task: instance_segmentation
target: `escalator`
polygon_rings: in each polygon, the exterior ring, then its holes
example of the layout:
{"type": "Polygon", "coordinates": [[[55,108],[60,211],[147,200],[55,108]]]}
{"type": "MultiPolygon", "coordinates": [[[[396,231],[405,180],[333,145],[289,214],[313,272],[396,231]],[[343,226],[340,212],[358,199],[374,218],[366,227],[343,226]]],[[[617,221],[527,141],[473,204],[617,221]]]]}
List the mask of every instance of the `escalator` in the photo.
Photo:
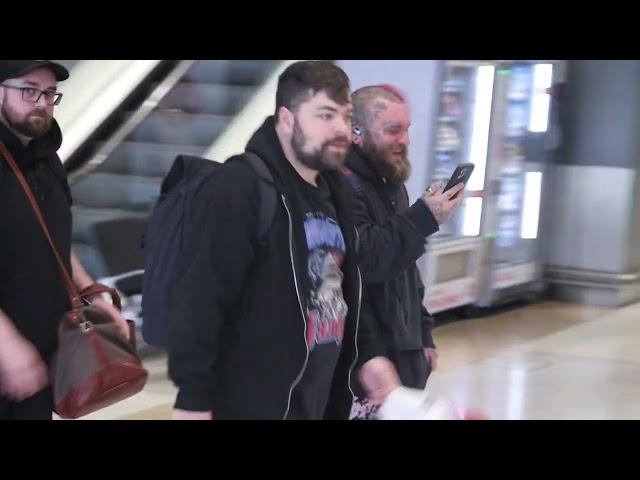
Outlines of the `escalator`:
{"type": "Polygon", "coordinates": [[[203,155],[280,62],[260,60],[205,60],[192,62],[184,61],[175,63],[149,79],[146,85],[141,86],[142,94],[135,95],[112,118],[109,125],[103,126],[94,139],[64,164],[69,174],[74,205],[73,248],[80,260],[93,278],[104,278],[119,274],[110,267],[96,237],[96,225],[119,219],[146,219],[158,197],[161,181],[178,154],[203,155]],[[148,112],[117,145],[108,146],[120,128],[146,107],[148,112]],[[186,71],[160,98],[150,99],[177,67],[182,67],[186,71]],[[158,101],[150,109],[148,102],[158,101]]]}
{"type": "Polygon", "coordinates": [[[162,180],[178,154],[210,156],[212,146],[282,62],[263,60],[215,60],[187,61],[161,61],[108,118],[65,162],[73,198],[73,250],[92,278],[117,287],[123,294],[126,307],[128,298],[131,309],[126,313],[138,321],[143,255],[141,240],[147,220],[158,197],[162,180]]]}

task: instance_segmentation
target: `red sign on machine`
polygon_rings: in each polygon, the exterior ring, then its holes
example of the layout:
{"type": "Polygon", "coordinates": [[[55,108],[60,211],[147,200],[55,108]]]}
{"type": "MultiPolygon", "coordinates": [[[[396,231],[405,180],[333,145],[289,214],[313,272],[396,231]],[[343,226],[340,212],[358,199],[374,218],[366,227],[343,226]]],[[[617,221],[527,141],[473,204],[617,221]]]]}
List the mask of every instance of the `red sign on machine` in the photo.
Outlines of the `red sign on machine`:
{"type": "Polygon", "coordinates": [[[468,279],[470,280],[456,281],[438,287],[429,292],[425,300],[425,305],[430,312],[435,313],[471,303],[476,300],[477,292],[477,285],[475,279],[468,279]]]}

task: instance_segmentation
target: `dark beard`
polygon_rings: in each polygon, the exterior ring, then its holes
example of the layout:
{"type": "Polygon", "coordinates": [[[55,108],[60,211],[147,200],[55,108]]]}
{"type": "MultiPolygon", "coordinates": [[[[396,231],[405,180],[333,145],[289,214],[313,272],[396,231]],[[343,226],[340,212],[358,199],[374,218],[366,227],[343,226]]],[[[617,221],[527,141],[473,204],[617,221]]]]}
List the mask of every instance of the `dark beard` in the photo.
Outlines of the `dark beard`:
{"type": "Polygon", "coordinates": [[[5,98],[3,102],[1,112],[8,126],[20,134],[32,139],[39,138],[47,134],[51,127],[53,119],[45,113],[42,115],[34,115],[35,110],[31,112],[24,119],[20,121],[16,119],[15,112],[9,108],[5,98]]]}
{"type": "Polygon", "coordinates": [[[342,142],[348,147],[350,140],[346,137],[338,137],[324,142],[319,150],[310,154],[304,152],[303,147],[306,142],[306,138],[301,128],[297,119],[295,119],[292,141],[292,148],[298,160],[307,167],[320,172],[338,170],[343,167],[349,148],[345,148],[344,153],[333,153],[328,150],[331,143],[342,142]]]}
{"type": "Polygon", "coordinates": [[[402,156],[399,162],[392,157],[390,152],[383,150],[377,148],[374,143],[365,141],[362,145],[362,149],[365,153],[376,173],[393,185],[402,185],[407,181],[411,173],[411,166],[409,162],[406,147],[403,148],[402,156]]]}

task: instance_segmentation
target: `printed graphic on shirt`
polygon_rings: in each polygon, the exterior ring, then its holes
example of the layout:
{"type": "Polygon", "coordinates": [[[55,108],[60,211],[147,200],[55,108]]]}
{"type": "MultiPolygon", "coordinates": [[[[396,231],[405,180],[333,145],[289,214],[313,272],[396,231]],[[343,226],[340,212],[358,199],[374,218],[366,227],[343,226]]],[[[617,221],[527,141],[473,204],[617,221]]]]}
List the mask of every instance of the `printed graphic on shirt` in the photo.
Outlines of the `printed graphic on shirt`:
{"type": "Polygon", "coordinates": [[[317,345],[323,345],[333,343],[340,345],[342,341],[347,310],[347,305],[343,297],[342,286],[343,274],[341,270],[346,250],[344,239],[340,228],[336,221],[320,213],[308,214],[304,223],[309,253],[308,272],[312,287],[307,309],[307,343],[311,351],[317,345]]]}

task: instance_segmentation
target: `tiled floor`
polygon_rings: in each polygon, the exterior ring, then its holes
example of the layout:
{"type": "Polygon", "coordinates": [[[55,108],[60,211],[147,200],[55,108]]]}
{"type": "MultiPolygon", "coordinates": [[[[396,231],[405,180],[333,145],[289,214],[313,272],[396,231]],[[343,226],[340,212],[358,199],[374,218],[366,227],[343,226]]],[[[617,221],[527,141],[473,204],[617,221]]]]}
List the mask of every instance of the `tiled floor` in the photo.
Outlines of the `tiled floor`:
{"type": "MultiPolygon", "coordinates": [[[[463,404],[481,409],[494,419],[640,419],[640,304],[616,310],[585,307],[555,302],[546,302],[487,317],[449,323],[436,328],[434,335],[440,351],[440,367],[430,380],[428,388],[436,394],[446,396],[463,404]]],[[[166,377],[166,361],[162,356],[145,361],[152,375],[145,391],[134,397],[84,418],[89,419],[169,419],[176,391],[166,377]]]]}

